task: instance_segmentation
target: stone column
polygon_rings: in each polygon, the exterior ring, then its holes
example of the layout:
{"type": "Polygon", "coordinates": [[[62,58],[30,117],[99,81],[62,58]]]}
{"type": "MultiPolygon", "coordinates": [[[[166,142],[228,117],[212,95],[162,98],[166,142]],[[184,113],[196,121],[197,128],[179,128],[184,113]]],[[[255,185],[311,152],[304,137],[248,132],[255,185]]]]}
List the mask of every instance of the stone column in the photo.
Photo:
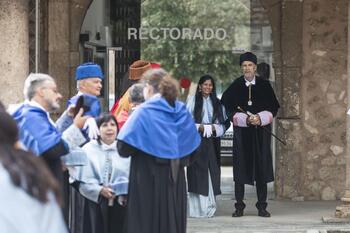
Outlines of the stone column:
{"type": "Polygon", "coordinates": [[[81,30],[82,25],[85,18],[86,13],[92,2],[92,0],[74,0],[76,1],[71,1],[70,6],[70,62],[70,77],[69,81],[71,89],[70,90],[71,95],[74,95],[76,92],[76,82],[74,78],[75,76],[75,71],[77,67],[80,63],[81,57],[80,59],[79,42],[79,38],[81,30]]]}
{"type": "Polygon", "coordinates": [[[56,80],[60,93],[64,96],[61,106],[65,106],[65,103],[70,94],[69,92],[70,88],[69,80],[70,76],[69,70],[70,64],[70,55],[69,51],[70,47],[69,41],[70,35],[70,19],[69,15],[70,11],[70,0],[49,0],[48,3],[48,66],[48,73],[56,80]]]}
{"type": "MultiPolygon", "coordinates": [[[[341,199],[343,203],[342,204],[342,205],[336,207],[335,217],[338,218],[350,218],[350,116],[347,115],[346,118],[346,153],[345,157],[346,161],[345,185],[345,191],[344,195],[341,199]]],[[[348,107],[349,109],[350,97],[350,44],[350,40],[349,42],[350,34],[350,5],[349,3],[348,10],[348,45],[347,43],[348,48],[347,63],[347,72],[348,76],[347,87],[347,99],[348,107]]]]}
{"type": "Polygon", "coordinates": [[[285,198],[299,200],[304,198],[300,196],[299,180],[300,182],[300,172],[302,164],[302,146],[301,148],[302,141],[300,138],[302,128],[301,115],[301,94],[300,89],[301,83],[302,53],[302,49],[300,41],[302,40],[302,2],[293,0],[259,0],[267,11],[273,32],[274,56],[273,66],[275,71],[277,95],[281,105],[278,116],[277,123],[277,135],[287,142],[287,147],[277,142],[276,146],[275,175],[275,192],[277,198],[285,198]]]}
{"type": "Polygon", "coordinates": [[[1,30],[0,43],[3,46],[0,54],[0,83],[1,89],[0,100],[3,101],[5,105],[12,103],[18,103],[23,101],[23,83],[29,72],[29,47],[28,40],[29,36],[28,31],[28,0],[0,0],[0,26],[1,30]]]}
{"type": "Polygon", "coordinates": [[[93,0],[49,0],[48,5],[48,73],[55,78],[59,88],[59,91],[63,94],[63,98],[61,106],[65,106],[66,100],[76,92],[76,83],[74,77],[74,72],[76,67],[79,63],[79,38],[81,26],[88,8],[92,1],[93,0]]]}

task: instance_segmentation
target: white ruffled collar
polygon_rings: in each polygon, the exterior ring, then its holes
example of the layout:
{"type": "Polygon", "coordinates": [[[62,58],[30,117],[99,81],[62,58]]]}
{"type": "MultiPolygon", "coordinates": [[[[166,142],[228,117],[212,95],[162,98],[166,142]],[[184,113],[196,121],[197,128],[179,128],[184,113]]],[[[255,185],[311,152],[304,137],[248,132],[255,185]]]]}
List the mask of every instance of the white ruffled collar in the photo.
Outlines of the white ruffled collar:
{"type": "Polygon", "coordinates": [[[112,144],[108,145],[101,141],[101,147],[103,151],[113,151],[117,150],[116,143],[116,142],[115,140],[112,144]]]}

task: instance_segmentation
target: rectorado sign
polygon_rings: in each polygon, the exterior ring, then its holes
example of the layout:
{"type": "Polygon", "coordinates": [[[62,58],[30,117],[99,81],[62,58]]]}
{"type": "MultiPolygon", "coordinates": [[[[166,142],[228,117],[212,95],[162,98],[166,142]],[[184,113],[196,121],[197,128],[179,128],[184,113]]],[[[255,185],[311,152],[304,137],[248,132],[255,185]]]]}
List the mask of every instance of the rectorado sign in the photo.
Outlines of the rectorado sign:
{"type": "Polygon", "coordinates": [[[142,27],[138,28],[128,28],[128,40],[136,39],[143,40],[161,40],[165,39],[178,40],[225,40],[227,36],[227,33],[225,29],[221,28],[214,29],[210,28],[198,28],[194,29],[190,28],[168,28],[146,27],[142,27]]]}

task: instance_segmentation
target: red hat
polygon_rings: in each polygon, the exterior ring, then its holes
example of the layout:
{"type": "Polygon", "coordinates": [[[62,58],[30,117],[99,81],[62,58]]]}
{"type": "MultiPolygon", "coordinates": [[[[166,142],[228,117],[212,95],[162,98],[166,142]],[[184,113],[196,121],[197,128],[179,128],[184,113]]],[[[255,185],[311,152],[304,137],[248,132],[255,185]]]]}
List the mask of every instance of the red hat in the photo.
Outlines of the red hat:
{"type": "Polygon", "coordinates": [[[161,68],[161,64],[159,63],[151,63],[151,67],[152,69],[161,68]]]}
{"type": "Polygon", "coordinates": [[[189,88],[191,84],[191,81],[186,77],[181,77],[180,80],[180,86],[185,89],[189,88]]]}

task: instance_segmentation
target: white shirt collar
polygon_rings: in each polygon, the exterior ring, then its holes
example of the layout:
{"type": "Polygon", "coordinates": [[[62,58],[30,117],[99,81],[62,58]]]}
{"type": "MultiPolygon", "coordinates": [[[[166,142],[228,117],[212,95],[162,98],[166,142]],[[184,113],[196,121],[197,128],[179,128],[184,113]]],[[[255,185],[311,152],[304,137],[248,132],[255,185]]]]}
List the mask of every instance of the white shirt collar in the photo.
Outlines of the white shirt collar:
{"type": "Polygon", "coordinates": [[[117,150],[116,141],[115,141],[111,144],[109,145],[105,144],[101,139],[101,147],[103,151],[110,151],[117,150]]]}
{"type": "Polygon", "coordinates": [[[245,79],[245,84],[248,88],[249,85],[255,85],[256,84],[256,80],[255,75],[252,81],[249,81],[245,79]]]}
{"type": "Polygon", "coordinates": [[[148,99],[158,98],[156,97],[161,97],[161,94],[159,93],[157,93],[155,94],[148,99]]]}
{"type": "Polygon", "coordinates": [[[36,107],[46,112],[48,111],[41,105],[37,102],[33,100],[32,100],[28,102],[29,105],[35,107],[36,107]]]}
{"type": "Polygon", "coordinates": [[[37,102],[33,100],[32,100],[27,103],[31,106],[36,107],[44,111],[47,115],[49,121],[52,125],[56,127],[55,123],[52,120],[50,116],[50,113],[45,109],[44,108],[44,107],[37,102]]]}

